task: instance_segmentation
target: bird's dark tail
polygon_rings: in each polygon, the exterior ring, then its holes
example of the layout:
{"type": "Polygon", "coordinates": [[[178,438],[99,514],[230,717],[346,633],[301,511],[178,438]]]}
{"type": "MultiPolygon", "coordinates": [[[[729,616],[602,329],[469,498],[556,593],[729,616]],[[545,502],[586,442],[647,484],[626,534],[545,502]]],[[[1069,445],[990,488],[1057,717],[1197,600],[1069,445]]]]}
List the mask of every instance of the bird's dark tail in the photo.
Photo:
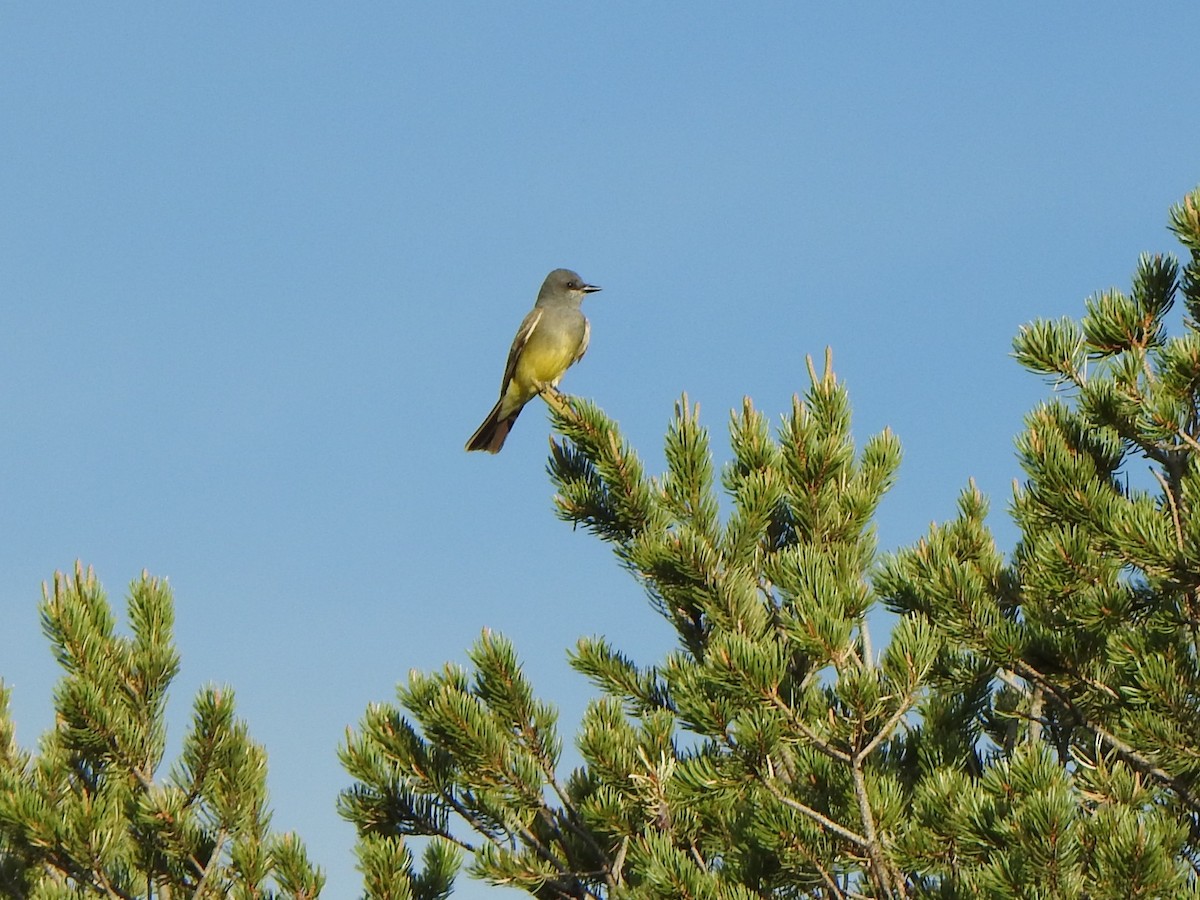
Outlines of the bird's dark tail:
{"type": "Polygon", "coordinates": [[[503,397],[493,408],[484,421],[468,441],[465,448],[468,451],[484,451],[495,454],[500,451],[512,427],[521,411],[521,406],[504,418],[500,416],[503,397]]]}

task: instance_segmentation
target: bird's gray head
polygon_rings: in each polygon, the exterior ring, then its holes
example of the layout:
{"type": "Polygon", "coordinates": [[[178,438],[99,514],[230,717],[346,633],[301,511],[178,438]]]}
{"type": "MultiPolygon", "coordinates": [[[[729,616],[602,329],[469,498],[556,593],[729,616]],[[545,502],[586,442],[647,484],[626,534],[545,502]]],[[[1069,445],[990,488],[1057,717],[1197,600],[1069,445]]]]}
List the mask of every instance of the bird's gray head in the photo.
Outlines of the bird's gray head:
{"type": "Polygon", "coordinates": [[[537,301],[539,305],[544,302],[570,300],[578,305],[587,294],[601,290],[600,287],[588,284],[575,272],[561,267],[549,273],[540,290],[537,301]]]}

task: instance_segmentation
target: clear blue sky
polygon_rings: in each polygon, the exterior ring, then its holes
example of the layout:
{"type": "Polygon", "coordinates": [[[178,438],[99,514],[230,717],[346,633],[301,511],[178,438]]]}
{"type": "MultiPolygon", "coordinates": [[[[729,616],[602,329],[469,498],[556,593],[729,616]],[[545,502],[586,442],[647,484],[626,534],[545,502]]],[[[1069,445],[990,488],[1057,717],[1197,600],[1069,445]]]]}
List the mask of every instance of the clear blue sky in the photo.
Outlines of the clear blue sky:
{"type": "MultiPolygon", "coordinates": [[[[176,740],[202,683],[232,684],[253,736],[268,747],[275,827],[298,830],[329,875],[328,898],[355,895],[351,829],[334,814],[335,794],[349,783],[334,756],[346,728],[416,668],[459,659],[485,625],[514,639],[541,694],[560,706],[568,739],[591,691],[563,654],[579,635],[600,633],[650,663],[670,636],[600,542],[555,520],[545,468],[547,421],[539,404],[528,409],[499,457],[463,453],[463,443],[493,403],[510,339],[548,269],[568,265],[605,290],[587,301],[593,347],[562,387],[592,398],[617,419],[655,472],[671,407],[683,390],[699,402],[722,457],[728,411],[747,393],[775,418],[807,384],[803,358],[829,346],[854,403],[858,439],[890,425],[906,449],[899,483],[878,518],[883,549],[909,544],[952,509],[970,476],[993,498],[992,522],[1006,547],[1014,536],[1004,511],[1018,470],[1011,441],[1045,387],[1009,359],[1011,337],[1025,320],[1079,314],[1086,294],[1127,281],[1140,251],[1177,250],[1165,227],[1168,207],[1200,181],[1194,38],[1200,28],[1197,4],[944,4],[849,4],[0,4],[0,675],[14,688],[19,740],[30,748],[50,722],[55,669],[35,616],[40,582],[79,559],[94,566],[117,606],[141,568],[171,580],[183,666],[171,700],[176,740]]],[[[459,897],[511,896],[464,882],[459,897]]]]}

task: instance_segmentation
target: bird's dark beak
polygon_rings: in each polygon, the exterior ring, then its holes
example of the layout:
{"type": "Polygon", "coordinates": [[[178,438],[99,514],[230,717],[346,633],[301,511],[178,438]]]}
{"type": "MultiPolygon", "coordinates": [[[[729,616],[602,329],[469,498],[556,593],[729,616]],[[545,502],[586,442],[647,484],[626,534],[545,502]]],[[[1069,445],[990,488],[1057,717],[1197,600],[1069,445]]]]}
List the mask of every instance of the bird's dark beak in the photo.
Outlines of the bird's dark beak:
{"type": "Polygon", "coordinates": [[[585,293],[589,293],[598,292],[602,290],[602,288],[598,286],[586,284],[580,289],[585,293]]]}

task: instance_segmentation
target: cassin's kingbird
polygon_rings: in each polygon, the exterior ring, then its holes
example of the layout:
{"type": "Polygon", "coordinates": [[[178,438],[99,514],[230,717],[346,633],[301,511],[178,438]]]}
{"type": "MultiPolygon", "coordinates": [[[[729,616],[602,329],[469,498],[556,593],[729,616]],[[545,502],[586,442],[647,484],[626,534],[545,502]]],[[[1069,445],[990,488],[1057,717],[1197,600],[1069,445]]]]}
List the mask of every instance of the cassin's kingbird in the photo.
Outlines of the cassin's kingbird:
{"type": "Polygon", "coordinates": [[[584,296],[601,289],[583,281],[577,273],[566,269],[557,269],[549,273],[539,292],[535,305],[522,322],[511,346],[502,380],[499,400],[466,445],[467,451],[484,450],[493,454],[499,451],[524,405],[545,389],[556,387],[568,368],[583,357],[589,342],[590,326],[580,307],[584,296]]]}

